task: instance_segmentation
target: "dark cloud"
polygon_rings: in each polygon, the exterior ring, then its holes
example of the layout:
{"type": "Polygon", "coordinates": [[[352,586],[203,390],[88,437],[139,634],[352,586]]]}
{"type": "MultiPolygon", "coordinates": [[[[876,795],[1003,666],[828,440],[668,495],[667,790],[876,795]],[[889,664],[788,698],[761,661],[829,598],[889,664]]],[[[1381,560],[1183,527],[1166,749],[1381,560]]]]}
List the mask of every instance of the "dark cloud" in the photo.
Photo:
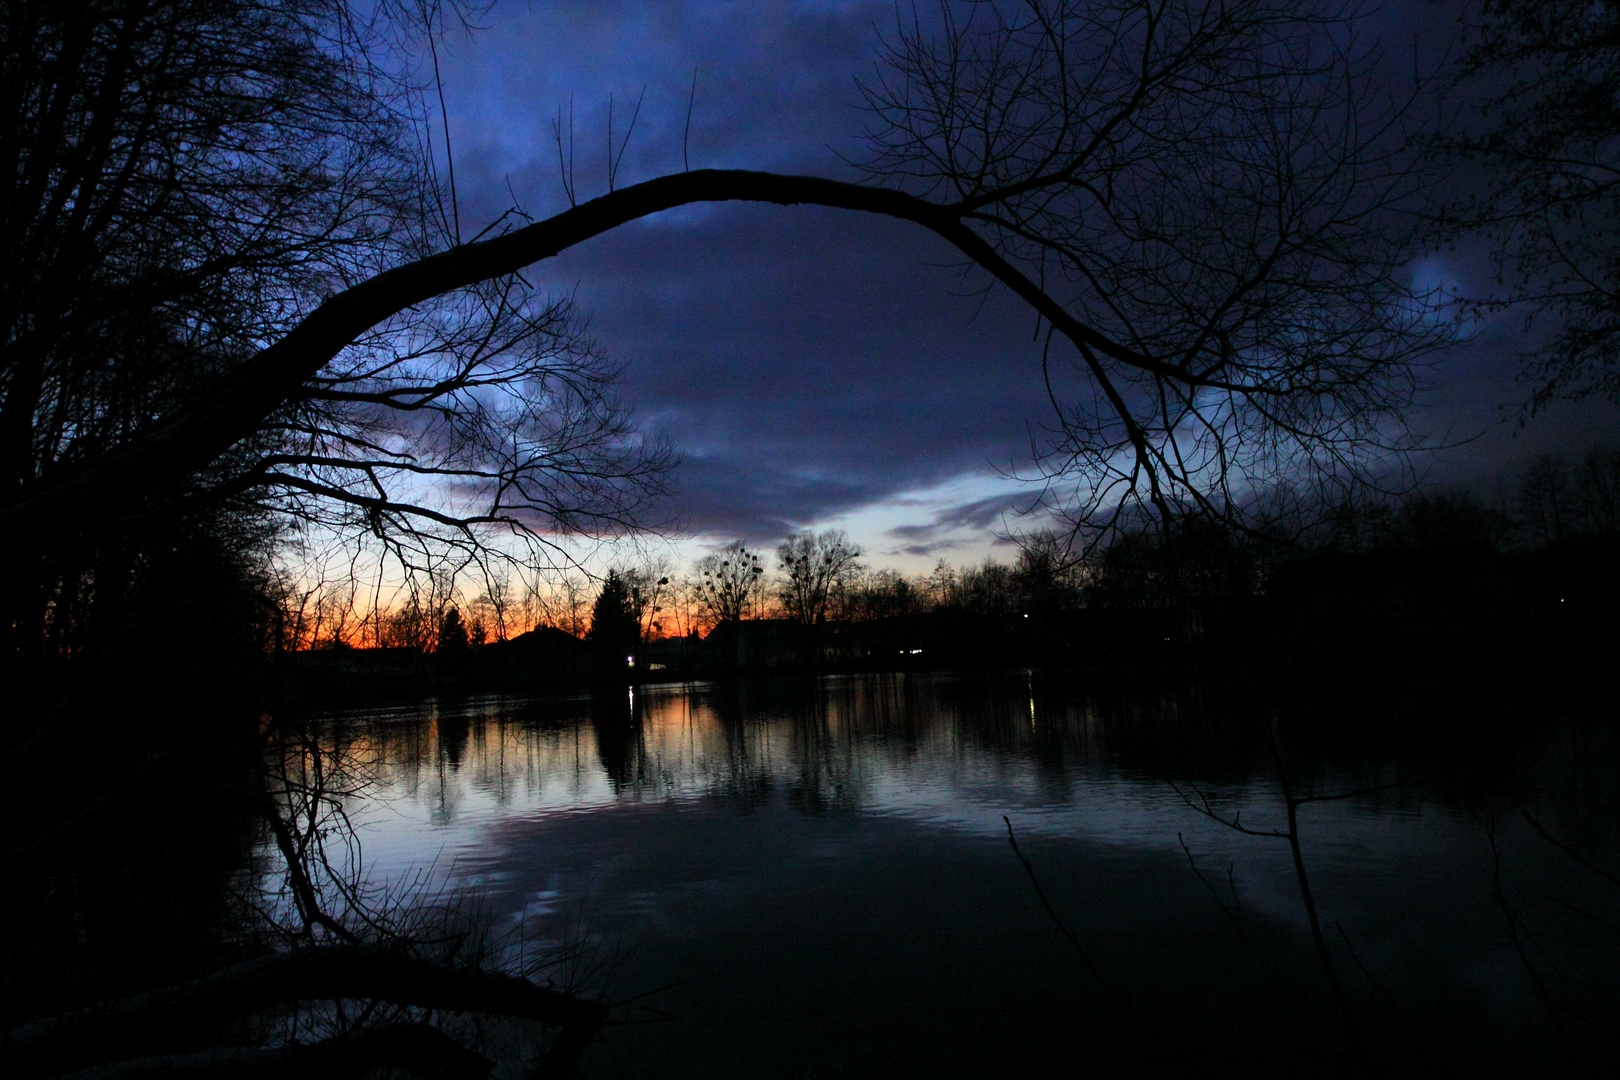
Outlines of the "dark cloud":
{"type": "MultiPolygon", "coordinates": [[[[1049,416],[1028,309],[1005,294],[974,295],[980,277],[961,278],[952,250],[912,225],[826,210],[725,205],[682,209],[620,229],[531,270],[531,280],[554,292],[575,295],[608,353],[628,363],[626,388],[644,424],[664,431],[684,454],[675,512],[690,531],[768,544],[790,531],[973,472],[1028,466],[1030,428],[1049,416]]],[[[613,96],[615,133],[622,133],[636,97],[646,94],[619,181],[629,183],[681,167],[688,91],[695,68],[698,82],[689,141],[691,164],[851,175],[837,153],[859,154],[855,75],[872,70],[879,27],[893,22],[888,3],[642,3],[609,1],[498,7],[492,27],[452,46],[445,61],[464,219],[483,224],[517,201],[536,217],[565,206],[551,120],[573,100],[575,178],[581,198],[605,189],[607,98],[613,96]]],[[[1515,326],[1508,320],[1482,328],[1478,341],[1441,359],[1422,420],[1440,441],[1475,440],[1436,458],[1436,477],[1484,485],[1531,450],[1583,443],[1615,419],[1615,409],[1599,404],[1555,409],[1521,432],[1499,420],[1527,395],[1512,379],[1515,326]]],[[[920,557],[961,543],[964,532],[989,535],[1033,497],[973,498],[887,530],[901,554],[920,557]]],[[[1453,278],[1480,273],[1480,254],[1462,253],[1430,270],[1453,278]]]]}
{"type": "MultiPolygon", "coordinates": [[[[823,210],[723,206],[686,208],[618,230],[531,270],[531,279],[552,291],[575,296],[608,353],[628,363],[626,389],[644,423],[667,434],[682,452],[677,512],[687,530],[765,542],[838,513],[967,472],[1028,461],[1028,426],[1046,411],[1027,309],[1007,296],[965,296],[955,253],[915,226],[823,210]]],[[[613,94],[616,132],[644,86],[647,93],[620,179],[621,184],[679,168],[692,70],[699,76],[689,146],[692,164],[849,175],[837,152],[858,152],[855,74],[870,67],[877,41],[874,25],[893,17],[885,4],[604,4],[497,9],[498,25],[457,46],[448,63],[463,217],[486,222],[510,205],[512,192],[531,214],[564,206],[550,121],[573,95],[575,180],[582,198],[605,188],[606,96],[613,94]]]]}
{"type": "Polygon", "coordinates": [[[1010,518],[1020,517],[1031,508],[1032,498],[1022,493],[999,495],[962,504],[937,512],[930,523],[897,526],[888,530],[888,534],[903,540],[931,540],[944,533],[965,529],[982,531],[999,528],[1010,518]]]}
{"type": "Polygon", "coordinates": [[[695,228],[632,228],[563,257],[547,273],[577,275],[580,303],[595,315],[594,329],[614,353],[629,360],[628,387],[646,420],[665,430],[690,459],[682,471],[683,513],[696,530],[721,526],[704,509],[717,501],[703,486],[726,475],[719,462],[756,479],[743,489],[728,488],[725,503],[749,492],[782,500],[747,512],[746,519],[807,523],[854,504],[970,471],[1022,461],[1029,455],[1026,425],[1046,412],[1038,361],[1026,313],[998,296],[974,317],[975,303],[951,294],[955,276],[925,264],[946,254],[929,239],[896,223],[823,211],[728,208],[695,228]]]}

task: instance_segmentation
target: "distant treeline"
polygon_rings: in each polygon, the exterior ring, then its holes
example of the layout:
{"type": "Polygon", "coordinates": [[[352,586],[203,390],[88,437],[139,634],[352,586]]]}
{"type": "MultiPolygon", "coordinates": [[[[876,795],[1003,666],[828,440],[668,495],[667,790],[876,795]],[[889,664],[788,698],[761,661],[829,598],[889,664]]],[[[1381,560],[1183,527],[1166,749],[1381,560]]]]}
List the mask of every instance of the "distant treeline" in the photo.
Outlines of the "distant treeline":
{"type": "MultiPolygon", "coordinates": [[[[1603,447],[1571,464],[1551,455],[1537,459],[1493,502],[1453,491],[1341,502],[1284,538],[1198,515],[1124,532],[1089,552],[1054,531],[1024,536],[1012,561],[957,567],[942,559],[927,575],[869,568],[842,531],[795,534],[768,556],[737,541],[676,574],[666,562],[613,568],[592,591],[578,579],[504,601],[494,589],[463,605],[447,590],[427,598],[439,604],[393,611],[380,624],[389,659],[333,658],[351,676],[382,664],[397,678],[456,678],[475,683],[594,678],[665,678],[761,670],[1012,664],[1105,665],[1229,661],[1229,650],[1266,645],[1269,657],[1308,667],[1325,662],[1451,664],[1490,657],[1532,660],[1560,643],[1580,653],[1609,636],[1597,623],[1612,607],[1620,531],[1620,451],[1603,447]]],[[[317,647],[353,652],[339,620],[317,647]]]]}

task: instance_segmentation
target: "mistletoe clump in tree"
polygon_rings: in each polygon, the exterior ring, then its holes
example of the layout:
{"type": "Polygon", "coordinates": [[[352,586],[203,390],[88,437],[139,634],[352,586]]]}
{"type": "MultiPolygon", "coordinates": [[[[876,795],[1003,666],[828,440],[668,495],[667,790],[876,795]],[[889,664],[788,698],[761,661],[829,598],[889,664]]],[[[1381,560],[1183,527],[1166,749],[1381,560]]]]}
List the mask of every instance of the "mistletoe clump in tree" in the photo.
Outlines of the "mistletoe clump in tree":
{"type": "Polygon", "coordinates": [[[703,556],[695,565],[692,586],[699,605],[714,624],[747,618],[755,601],[763,594],[765,569],[758,554],[750,551],[739,541],[734,541],[721,551],[703,556]]]}

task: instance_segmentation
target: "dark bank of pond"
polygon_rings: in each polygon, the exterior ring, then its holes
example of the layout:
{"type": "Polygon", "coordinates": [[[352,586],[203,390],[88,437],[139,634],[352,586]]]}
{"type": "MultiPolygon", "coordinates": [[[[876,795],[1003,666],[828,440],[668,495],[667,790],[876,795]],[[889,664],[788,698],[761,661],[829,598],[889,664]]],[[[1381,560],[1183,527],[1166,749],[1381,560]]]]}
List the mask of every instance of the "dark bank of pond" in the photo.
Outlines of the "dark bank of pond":
{"type": "Polygon", "coordinates": [[[515,956],[567,955],[547,974],[584,992],[628,1003],[580,1067],[587,1076],[1030,1075],[1106,1067],[1107,1075],[1158,1075],[1187,1065],[1255,1075],[1336,1074],[1347,1034],[1311,938],[1288,842],[1240,833],[1196,811],[1204,805],[1252,830],[1285,829],[1281,776],[1297,797],[1363,793],[1299,806],[1299,838],[1330,957],[1375,1066],[1405,1075],[1528,1070],[1598,1071],[1620,1060],[1612,1019],[1620,1014],[1620,887],[1587,867],[1620,868],[1620,749],[1612,725],[1550,716],[1513,744],[1410,760],[1335,751],[1331,761],[1283,744],[1280,775],[1266,718],[1195,692],[1101,691],[1019,675],[906,675],[643,687],[607,698],[479,699],[347,712],[318,722],[319,739],[368,783],[348,801],[371,881],[473,898],[515,956]],[[1050,914],[1008,842],[1009,823],[1052,909],[1050,914]]]}

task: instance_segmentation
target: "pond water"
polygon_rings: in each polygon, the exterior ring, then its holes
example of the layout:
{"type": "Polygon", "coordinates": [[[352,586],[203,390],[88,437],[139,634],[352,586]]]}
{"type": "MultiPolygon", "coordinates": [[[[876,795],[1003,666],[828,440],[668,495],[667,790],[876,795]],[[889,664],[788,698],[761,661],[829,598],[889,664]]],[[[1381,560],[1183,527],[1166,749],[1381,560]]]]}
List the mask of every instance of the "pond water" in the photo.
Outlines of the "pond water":
{"type": "Polygon", "coordinates": [[[594,699],[483,698],[349,712],[320,720],[319,738],[369,777],[349,802],[369,880],[473,898],[514,956],[562,956],[545,974],[580,992],[625,1003],[580,1067],[585,1076],[995,1076],[1100,1070],[1100,1075],[1163,1075],[1190,1067],[1249,1075],[1337,1075],[1351,1038],[1311,933],[1289,842],[1240,832],[1199,811],[1204,807],[1251,830],[1286,830],[1283,781],[1296,796],[1351,796],[1299,805],[1300,850],[1335,976],[1374,1069],[1399,1075],[1558,1070],[1613,1073],[1620,1000],[1620,887],[1593,871],[1620,867],[1620,754],[1612,728],[1576,717],[1536,719],[1513,745],[1402,759],[1385,752],[1306,753],[1254,710],[1200,693],[1098,688],[1011,675],[894,675],[646,687],[594,699]]]}

